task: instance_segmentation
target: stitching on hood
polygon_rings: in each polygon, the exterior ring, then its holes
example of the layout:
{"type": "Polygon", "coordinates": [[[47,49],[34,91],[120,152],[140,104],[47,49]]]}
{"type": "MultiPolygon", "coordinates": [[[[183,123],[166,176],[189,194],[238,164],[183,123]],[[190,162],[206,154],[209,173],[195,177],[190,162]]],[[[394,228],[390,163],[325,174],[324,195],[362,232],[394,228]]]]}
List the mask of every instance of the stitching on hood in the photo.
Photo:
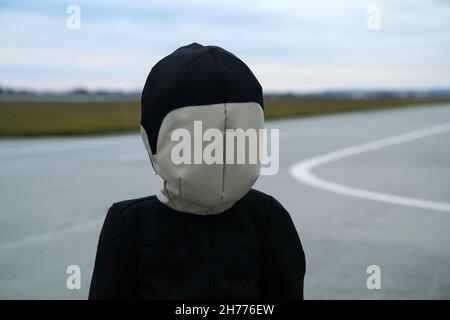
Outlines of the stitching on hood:
{"type": "MultiPolygon", "coordinates": [[[[223,134],[225,134],[227,126],[227,103],[226,94],[223,76],[218,63],[214,54],[213,51],[208,48],[207,52],[210,54],[213,60],[216,67],[217,73],[221,81],[222,92],[222,96],[224,109],[224,121],[223,134]]],[[[226,167],[225,162],[226,154],[225,143],[225,139],[223,139],[223,151],[224,149],[223,156],[222,170],[221,197],[221,202],[223,202],[224,198],[225,173],[226,167]]]]}

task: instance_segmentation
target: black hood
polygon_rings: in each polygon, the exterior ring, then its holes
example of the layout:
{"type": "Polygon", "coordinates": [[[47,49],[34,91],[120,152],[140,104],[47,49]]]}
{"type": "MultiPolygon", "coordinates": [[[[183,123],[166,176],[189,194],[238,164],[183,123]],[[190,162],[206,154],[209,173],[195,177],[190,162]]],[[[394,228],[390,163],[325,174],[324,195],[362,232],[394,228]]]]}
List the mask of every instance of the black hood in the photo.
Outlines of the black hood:
{"type": "Polygon", "coordinates": [[[152,153],[155,153],[159,130],[163,120],[168,113],[176,109],[187,106],[210,105],[221,103],[255,102],[264,108],[262,87],[248,66],[233,54],[217,46],[204,46],[196,43],[181,47],[158,62],[152,69],[147,79],[142,93],[141,104],[141,125],[147,133],[152,153]]]}
{"type": "MultiPolygon", "coordinates": [[[[157,63],[150,72],[142,94],[141,135],[155,170],[164,180],[163,188],[158,197],[160,201],[179,211],[202,214],[222,212],[230,207],[248,192],[260,174],[260,161],[249,164],[222,163],[204,164],[173,164],[172,152],[177,145],[170,139],[175,130],[182,129],[195,136],[195,123],[201,122],[204,129],[215,129],[224,134],[230,129],[257,130],[264,128],[263,97],[261,86],[249,68],[238,58],[224,49],[214,46],[203,46],[195,43],[180,48],[157,63]]],[[[234,154],[234,150],[228,152],[224,142],[223,149],[223,156],[234,154]]],[[[197,149],[188,152],[195,153],[197,149]]]]}

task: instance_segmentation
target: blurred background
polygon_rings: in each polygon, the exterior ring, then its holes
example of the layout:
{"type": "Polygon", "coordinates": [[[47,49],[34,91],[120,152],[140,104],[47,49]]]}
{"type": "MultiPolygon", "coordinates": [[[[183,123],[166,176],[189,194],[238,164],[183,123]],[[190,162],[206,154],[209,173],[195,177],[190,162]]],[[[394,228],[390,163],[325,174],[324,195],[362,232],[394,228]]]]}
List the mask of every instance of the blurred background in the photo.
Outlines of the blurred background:
{"type": "Polygon", "coordinates": [[[280,129],[280,170],[277,175],[260,177],[255,187],[278,198],[291,213],[307,255],[305,299],[424,299],[450,298],[450,235],[450,3],[444,0],[336,1],[327,0],[283,1],[16,1],[0,0],[0,299],[83,299],[87,297],[98,237],[106,211],[113,202],[158,193],[161,179],[154,174],[139,136],[140,94],[149,71],[156,62],[179,47],[193,42],[224,47],[247,63],[264,87],[267,127],[280,129]],[[66,285],[72,265],[79,266],[81,286],[76,288],[66,285]],[[377,266],[380,285],[373,289],[370,267],[377,266]]]}

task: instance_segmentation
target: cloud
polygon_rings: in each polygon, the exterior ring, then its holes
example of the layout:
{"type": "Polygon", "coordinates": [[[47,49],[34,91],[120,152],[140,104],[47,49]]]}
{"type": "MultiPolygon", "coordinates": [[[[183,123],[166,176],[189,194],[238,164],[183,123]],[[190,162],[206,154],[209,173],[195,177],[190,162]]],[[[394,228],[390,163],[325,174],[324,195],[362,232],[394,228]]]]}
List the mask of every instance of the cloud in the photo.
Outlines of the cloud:
{"type": "Polygon", "coordinates": [[[450,61],[450,6],[444,1],[399,0],[395,1],[349,1],[316,0],[298,1],[291,0],[265,1],[213,1],[199,0],[182,2],[160,1],[76,1],[81,9],[81,30],[70,31],[66,27],[66,7],[73,2],[44,0],[40,1],[2,1],[0,8],[0,85],[45,89],[62,89],[77,85],[92,88],[128,88],[140,89],[152,65],[178,47],[193,42],[223,46],[240,57],[252,67],[267,91],[304,91],[366,86],[380,88],[448,86],[450,61]],[[381,10],[381,29],[376,31],[366,29],[367,9],[368,4],[377,4],[381,10]]]}

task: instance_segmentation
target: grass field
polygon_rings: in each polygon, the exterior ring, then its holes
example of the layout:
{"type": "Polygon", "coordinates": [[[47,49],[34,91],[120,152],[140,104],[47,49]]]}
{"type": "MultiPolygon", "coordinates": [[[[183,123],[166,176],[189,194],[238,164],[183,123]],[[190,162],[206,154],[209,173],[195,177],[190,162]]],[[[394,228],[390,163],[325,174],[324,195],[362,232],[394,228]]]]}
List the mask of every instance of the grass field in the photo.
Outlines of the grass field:
{"type": "MultiPolygon", "coordinates": [[[[135,100],[123,101],[81,101],[76,102],[60,101],[0,101],[0,136],[26,136],[91,134],[133,131],[137,131],[139,127],[140,107],[139,101],[135,100]]],[[[266,98],[265,103],[265,113],[266,119],[283,118],[301,116],[309,116],[321,114],[352,111],[403,107],[417,105],[449,102],[450,99],[427,99],[409,98],[401,99],[397,98],[387,99],[374,98],[356,99],[332,98],[266,98]]]]}

